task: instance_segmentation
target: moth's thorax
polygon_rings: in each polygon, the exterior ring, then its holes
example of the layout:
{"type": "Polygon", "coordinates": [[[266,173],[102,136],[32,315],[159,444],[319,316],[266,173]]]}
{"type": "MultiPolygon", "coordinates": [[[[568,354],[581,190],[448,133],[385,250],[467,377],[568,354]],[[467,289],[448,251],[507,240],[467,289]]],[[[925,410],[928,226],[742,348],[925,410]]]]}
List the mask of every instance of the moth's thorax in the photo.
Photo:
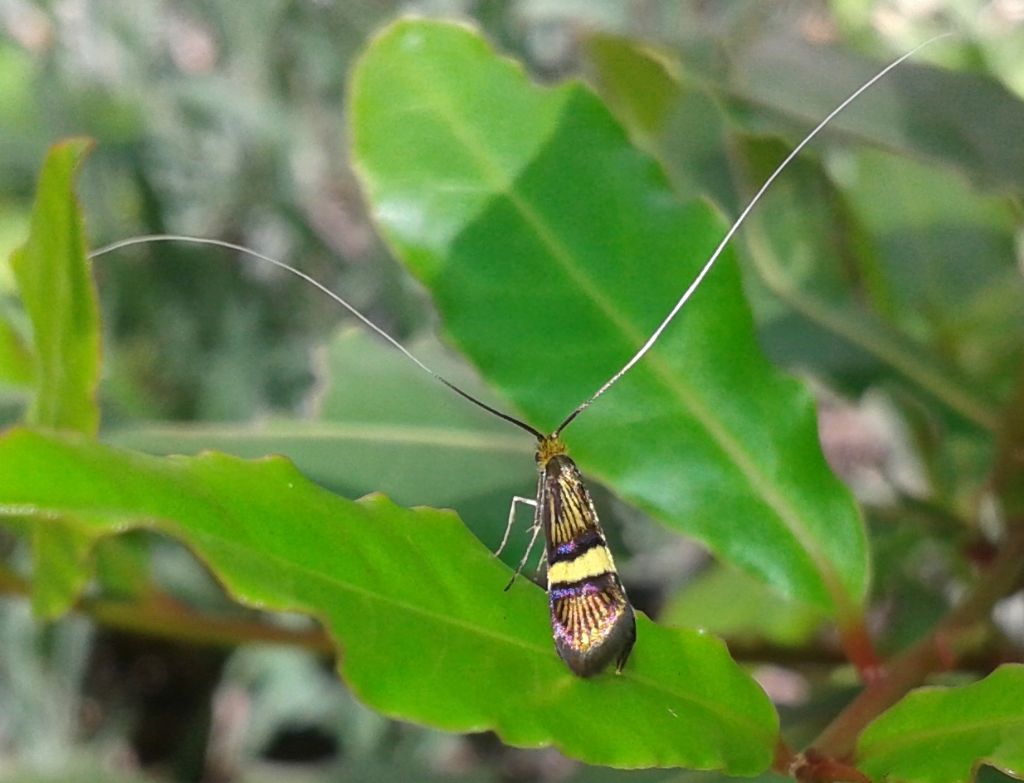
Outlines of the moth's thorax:
{"type": "Polygon", "coordinates": [[[543,471],[547,468],[549,462],[556,457],[566,457],[568,453],[567,447],[558,435],[549,435],[538,442],[535,458],[539,469],[543,471]]]}

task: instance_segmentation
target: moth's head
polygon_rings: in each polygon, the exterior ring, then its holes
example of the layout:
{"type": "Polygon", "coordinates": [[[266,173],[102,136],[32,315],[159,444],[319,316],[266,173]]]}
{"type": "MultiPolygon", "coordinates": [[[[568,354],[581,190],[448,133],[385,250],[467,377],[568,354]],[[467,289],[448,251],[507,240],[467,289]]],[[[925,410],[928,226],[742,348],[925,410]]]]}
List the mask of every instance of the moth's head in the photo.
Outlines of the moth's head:
{"type": "Polygon", "coordinates": [[[535,457],[536,461],[540,467],[543,467],[554,457],[567,454],[567,448],[564,443],[557,434],[552,434],[539,439],[535,457]]]}

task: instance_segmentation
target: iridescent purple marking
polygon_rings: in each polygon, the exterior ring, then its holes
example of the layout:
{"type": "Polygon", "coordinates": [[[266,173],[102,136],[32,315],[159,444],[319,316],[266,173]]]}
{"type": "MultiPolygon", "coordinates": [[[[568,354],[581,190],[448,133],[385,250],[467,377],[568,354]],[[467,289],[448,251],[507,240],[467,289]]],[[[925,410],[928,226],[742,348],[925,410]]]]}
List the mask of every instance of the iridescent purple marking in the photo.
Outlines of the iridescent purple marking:
{"type": "Polygon", "coordinates": [[[591,582],[587,581],[579,584],[563,587],[552,587],[549,593],[550,602],[567,598],[581,596],[589,596],[601,592],[601,588],[591,582]]]}
{"type": "Polygon", "coordinates": [[[571,540],[556,546],[556,554],[561,555],[573,553],[576,550],[577,546],[576,540],[571,540]]]}

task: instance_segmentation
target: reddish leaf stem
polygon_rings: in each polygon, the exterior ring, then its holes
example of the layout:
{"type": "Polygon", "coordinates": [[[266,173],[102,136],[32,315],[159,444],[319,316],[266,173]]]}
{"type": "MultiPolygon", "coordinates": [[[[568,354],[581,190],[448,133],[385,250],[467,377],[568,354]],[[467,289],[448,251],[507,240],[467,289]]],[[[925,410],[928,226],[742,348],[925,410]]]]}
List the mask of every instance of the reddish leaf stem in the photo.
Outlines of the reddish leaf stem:
{"type": "Polygon", "coordinates": [[[1008,527],[1009,535],[991,566],[979,579],[963,600],[946,615],[927,636],[887,663],[876,680],[868,685],[832,722],[811,746],[824,757],[847,759],[852,757],[860,733],[875,718],[902,698],[907,692],[923,683],[929,674],[948,667],[957,652],[958,641],[977,623],[986,621],[995,603],[1013,590],[1024,573],[1024,526],[1017,524],[1008,527]]]}
{"type": "Polygon", "coordinates": [[[881,662],[876,652],[870,635],[864,623],[864,618],[862,614],[852,622],[840,629],[841,645],[849,661],[856,667],[862,682],[869,686],[876,682],[883,675],[881,662]]]}

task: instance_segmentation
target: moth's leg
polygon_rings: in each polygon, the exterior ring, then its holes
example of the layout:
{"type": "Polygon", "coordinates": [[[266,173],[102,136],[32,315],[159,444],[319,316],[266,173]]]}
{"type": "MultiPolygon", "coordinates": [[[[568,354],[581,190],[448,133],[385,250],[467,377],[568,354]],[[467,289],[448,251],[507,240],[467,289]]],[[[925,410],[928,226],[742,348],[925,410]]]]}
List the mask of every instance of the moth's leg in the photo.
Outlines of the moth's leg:
{"type": "Polygon", "coordinates": [[[537,504],[536,499],[519,496],[514,496],[511,503],[506,528],[501,543],[494,553],[496,557],[500,555],[507,545],[514,522],[518,504],[524,504],[536,508],[537,504]]]}
{"type": "MultiPolygon", "coordinates": [[[[507,591],[512,585],[525,566],[535,544],[541,529],[541,525],[535,522],[533,529],[533,534],[526,550],[511,579],[504,589],[507,591]]],[[[535,505],[536,501],[531,501],[535,505]]]]}
{"type": "Polygon", "coordinates": [[[547,567],[547,546],[541,548],[541,554],[537,564],[536,570],[539,572],[541,570],[542,566],[547,567]]]}

